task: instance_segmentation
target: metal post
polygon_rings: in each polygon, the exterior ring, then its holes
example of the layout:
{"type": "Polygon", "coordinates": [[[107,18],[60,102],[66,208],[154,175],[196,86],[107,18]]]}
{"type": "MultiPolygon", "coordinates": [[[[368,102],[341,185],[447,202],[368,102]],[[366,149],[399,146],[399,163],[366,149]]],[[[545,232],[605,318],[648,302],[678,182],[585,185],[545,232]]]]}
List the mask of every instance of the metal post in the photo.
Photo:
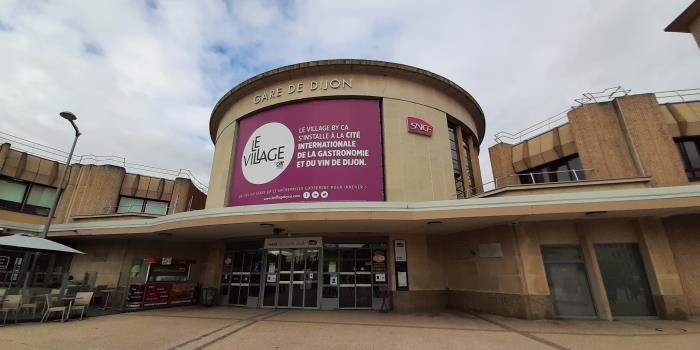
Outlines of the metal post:
{"type": "Polygon", "coordinates": [[[70,163],[78,138],[81,134],[78,129],[74,122],[71,119],[71,123],[75,131],[75,137],[70,151],[66,162],[64,171],[59,181],[59,185],[56,191],[55,197],[49,213],[47,222],[40,237],[46,238],[49,229],[54,215],[56,210],[57,206],[63,186],[66,175],[69,171],[70,163]]]}

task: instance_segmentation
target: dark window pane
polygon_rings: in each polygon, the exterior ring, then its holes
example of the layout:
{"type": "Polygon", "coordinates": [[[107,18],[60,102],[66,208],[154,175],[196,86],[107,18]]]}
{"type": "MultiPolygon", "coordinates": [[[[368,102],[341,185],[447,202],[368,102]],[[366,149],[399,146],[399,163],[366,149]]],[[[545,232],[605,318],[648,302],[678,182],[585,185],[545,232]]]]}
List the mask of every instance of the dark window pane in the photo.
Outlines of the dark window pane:
{"type": "Polygon", "coordinates": [[[356,307],[361,308],[370,308],[372,305],[372,287],[357,287],[356,290],[357,295],[356,298],[356,307]]]}
{"type": "Polygon", "coordinates": [[[138,213],[142,212],[144,201],[143,199],[127,197],[120,197],[118,207],[116,213],[138,213]]]}
{"type": "Polygon", "coordinates": [[[159,215],[165,215],[167,214],[168,206],[168,202],[151,200],[146,200],[145,209],[144,208],[144,213],[159,215]]]}
{"type": "Polygon", "coordinates": [[[353,274],[341,274],[339,280],[340,278],[340,284],[355,284],[355,275],[353,274]]]}
{"type": "Polygon", "coordinates": [[[351,308],[355,307],[355,287],[341,287],[340,290],[340,295],[339,306],[342,308],[351,308]]]}
{"type": "Polygon", "coordinates": [[[23,201],[24,196],[27,185],[23,183],[17,181],[13,181],[8,179],[0,179],[0,200],[11,202],[20,203],[23,201]]]}
{"type": "Polygon", "coordinates": [[[50,208],[53,202],[55,196],[56,190],[55,188],[33,184],[30,189],[29,195],[27,199],[27,204],[38,207],[50,208]]]}
{"type": "Polygon", "coordinates": [[[338,288],[335,286],[324,286],[323,289],[323,293],[322,297],[325,298],[337,298],[338,296],[338,288]]]}
{"type": "Polygon", "coordinates": [[[651,292],[642,260],[637,244],[596,244],[595,249],[597,258],[611,310],[614,317],[626,317],[653,316],[656,314],[651,292]]]}
{"type": "Polygon", "coordinates": [[[351,249],[344,249],[340,251],[340,272],[354,272],[354,265],[355,264],[354,257],[354,251],[351,249]]]}
{"type": "Polygon", "coordinates": [[[305,286],[304,307],[316,307],[317,305],[318,289],[318,284],[316,283],[306,283],[305,286]]]}
{"type": "Polygon", "coordinates": [[[557,182],[568,181],[572,181],[573,179],[570,173],[569,168],[566,164],[564,164],[559,166],[555,169],[556,173],[554,175],[555,179],[553,181],[557,182]]]}
{"type": "Polygon", "coordinates": [[[549,262],[566,261],[582,261],[582,257],[581,252],[578,246],[543,246],[541,250],[542,252],[542,258],[545,263],[549,262]]]}
{"type": "Polygon", "coordinates": [[[688,159],[688,163],[692,169],[700,168],[700,152],[695,141],[684,141],[684,145],[688,159]]]}

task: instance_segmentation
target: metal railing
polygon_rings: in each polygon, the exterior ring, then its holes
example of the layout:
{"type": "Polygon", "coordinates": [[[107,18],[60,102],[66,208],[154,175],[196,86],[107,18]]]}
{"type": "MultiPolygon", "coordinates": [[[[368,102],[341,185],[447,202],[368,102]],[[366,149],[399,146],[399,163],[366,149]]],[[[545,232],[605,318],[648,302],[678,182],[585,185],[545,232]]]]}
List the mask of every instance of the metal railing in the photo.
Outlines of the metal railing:
{"type": "Polygon", "coordinates": [[[522,142],[524,137],[530,138],[547,131],[564,124],[568,122],[568,118],[567,113],[573,108],[567,108],[567,109],[553,116],[532,125],[524,129],[514,133],[510,133],[505,131],[501,131],[494,134],[494,138],[497,143],[502,143],[506,140],[513,142],[522,142]]]}
{"type": "Polygon", "coordinates": [[[507,186],[524,185],[536,185],[558,183],[568,183],[579,182],[591,179],[594,169],[574,169],[558,171],[536,172],[521,173],[495,179],[485,183],[478,187],[469,189],[467,197],[470,197],[502,188],[507,186]],[[557,181],[551,181],[550,174],[556,174],[557,181]],[[530,182],[523,183],[522,179],[528,179],[530,182]],[[561,181],[559,174],[562,174],[561,181]]]}
{"type": "Polygon", "coordinates": [[[694,89],[687,89],[666,91],[658,92],[654,93],[659,104],[674,103],[684,103],[689,102],[700,101],[700,88],[696,88],[694,89]]]}
{"type": "MultiPolygon", "coordinates": [[[[500,131],[494,134],[495,143],[514,142],[518,143],[536,136],[568,122],[568,112],[580,106],[591,103],[609,102],[617,98],[627,96],[632,91],[621,86],[616,86],[597,92],[591,92],[583,93],[581,98],[573,99],[579,106],[573,106],[553,116],[536,123],[522,130],[512,133],[504,131],[500,131]]],[[[653,92],[659,104],[672,103],[683,103],[687,102],[700,101],[700,88],[686,89],[653,92]]]]}
{"type": "MultiPolygon", "coordinates": [[[[90,154],[74,155],[73,160],[71,164],[94,165],[113,165],[123,167],[129,172],[138,173],[149,176],[176,178],[180,177],[190,179],[195,187],[206,194],[209,188],[202,182],[198,180],[190,170],[186,169],[175,170],[162,168],[141,164],[128,162],[125,157],[111,155],[105,156],[90,154]]],[[[7,133],[0,131],[0,143],[10,143],[13,149],[45,159],[61,163],[65,163],[68,155],[68,152],[7,133]]]]}

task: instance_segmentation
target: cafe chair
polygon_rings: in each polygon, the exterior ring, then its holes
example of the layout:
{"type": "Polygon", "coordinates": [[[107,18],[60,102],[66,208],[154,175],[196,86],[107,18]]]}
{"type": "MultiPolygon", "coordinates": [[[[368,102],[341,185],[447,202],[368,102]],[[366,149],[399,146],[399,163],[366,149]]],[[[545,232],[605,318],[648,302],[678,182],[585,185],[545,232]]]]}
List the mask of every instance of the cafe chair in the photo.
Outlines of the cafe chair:
{"type": "Polygon", "coordinates": [[[46,297],[46,310],[41,320],[42,323],[46,321],[51,313],[57,312],[61,312],[61,318],[62,322],[65,318],[65,315],[67,310],[67,306],[58,306],[57,304],[61,303],[60,295],[56,294],[47,294],[46,297]]]}
{"type": "Polygon", "coordinates": [[[80,310],[81,312],[80,316],[80,320],[82,320],[86,310],[90,304],[93,296],[94,292],[80,292],[76,294],[76,298],[68,313],[69,318],[73,310],[80,310]]]}
{"type": "Polygon", "coordinates": [[[0,308],[0,312],[4,313],[3,321],[3,325],[7,324],[6,323],[7,317],[10,312],[15,312],[15,323],[17,323],[17,317],[21,302],[21,297],[20,293],[15,295],[8,295],[3,299],[2,303],[2,307],[0,308]]]}
{"type": "Polygon", "coordinates": [[[31,310],[32,312],[32,317],[35,316],[38,304],[36,301],[31,302],[34,298],[34,296],[31,290],[27,290],[23,289],[22,291],[21,289],[21,296],[22,296],[21,300],[20,309],[19,308],[20,313],[24,310],[31,310]]]}

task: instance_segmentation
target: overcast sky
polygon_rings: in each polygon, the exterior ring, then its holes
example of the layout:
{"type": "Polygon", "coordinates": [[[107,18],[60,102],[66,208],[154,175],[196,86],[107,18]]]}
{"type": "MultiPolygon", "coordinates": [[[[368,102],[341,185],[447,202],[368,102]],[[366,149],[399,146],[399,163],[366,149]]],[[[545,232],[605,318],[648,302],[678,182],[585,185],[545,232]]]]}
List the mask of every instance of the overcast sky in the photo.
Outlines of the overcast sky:
{"type": "Polygon", "coordinates": [[[486,181],[491,178],[487,147],[493,145],[493,134],[500,130],[517,131],[572,106],[579,95],[620,84],[636,93],[700,87],[700,51],[690,35],[662,31],[692,0],[508,1],[356,1],[171,1],[58,1],[0,0],[0,131],[66,150],[70,147],[72,131],[56,114],[65,109],[75,113],[83,133],[76,154],[120,155],[133,162],[171,169],[188,168],[207,184],[213,149],[207,128],[212,107],[226,91],[251,76],[275,67],[311,60],[345,58],[386,60],[416,66],[439,74],[459,84],[474,96],[486,113],[487,131],[480,158],[486,181]]]}

